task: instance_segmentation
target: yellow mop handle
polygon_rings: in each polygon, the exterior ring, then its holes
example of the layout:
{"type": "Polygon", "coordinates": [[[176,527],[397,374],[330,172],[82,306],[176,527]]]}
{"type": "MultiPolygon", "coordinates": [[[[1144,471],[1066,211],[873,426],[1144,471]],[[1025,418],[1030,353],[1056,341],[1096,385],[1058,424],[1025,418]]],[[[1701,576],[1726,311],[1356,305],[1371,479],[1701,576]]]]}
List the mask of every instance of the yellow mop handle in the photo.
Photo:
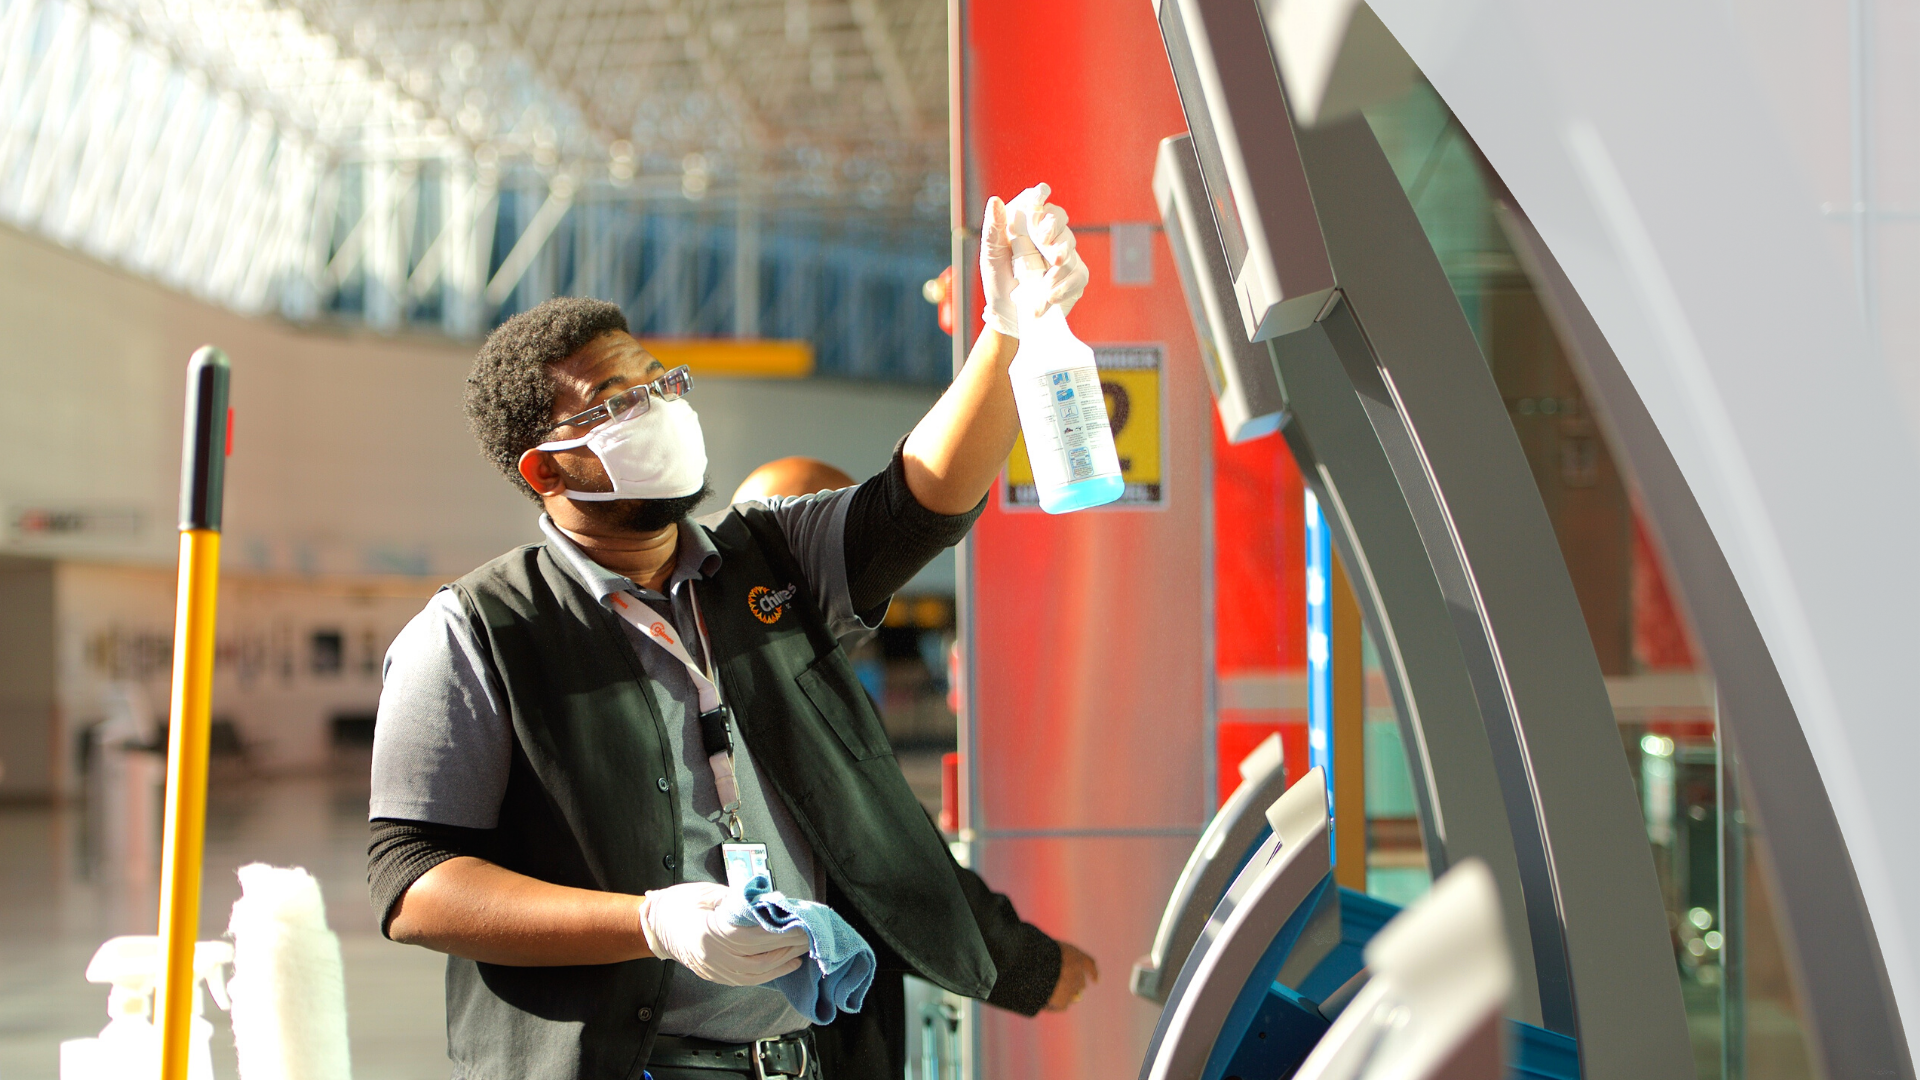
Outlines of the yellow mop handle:
{"type": "Polygon", "coordinates": [[[198,349],[189,363],[181,498],[180,549],[159,927],[166,958],[165,976],[156,1000],[156,1021],[161,1033],[161,1080],[187,1080],[191,1034],[194,953],[198,931],[204,849],[212,674],[225,463],[230,436],[229,363],[219,350],[210,346],[198,349]]]}

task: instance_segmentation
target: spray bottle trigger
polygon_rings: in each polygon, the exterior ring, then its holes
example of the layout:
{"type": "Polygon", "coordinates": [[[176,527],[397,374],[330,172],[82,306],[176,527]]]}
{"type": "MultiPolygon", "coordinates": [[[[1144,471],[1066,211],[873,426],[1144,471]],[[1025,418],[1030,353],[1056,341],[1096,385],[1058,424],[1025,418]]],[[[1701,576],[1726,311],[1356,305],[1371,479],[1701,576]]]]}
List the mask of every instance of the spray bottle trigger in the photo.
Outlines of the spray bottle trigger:
{"type": "Polygon", "coordinates": [[[204,974],[208,989],[215,1003],[224,1011],[231,1011],[232,1005],[227,986],[224,965],[219,965],[204,974]]]}
{"type": "Polygon", "coordinates": [[[215,1002],[222,1010],[231,1011],[231,1003],[226,984],[226,967],[233,962],[234,950],[232,943],[220,939],[196,942],[194,953],[194,972],[196,979],[203,980],[215,1002]]]}

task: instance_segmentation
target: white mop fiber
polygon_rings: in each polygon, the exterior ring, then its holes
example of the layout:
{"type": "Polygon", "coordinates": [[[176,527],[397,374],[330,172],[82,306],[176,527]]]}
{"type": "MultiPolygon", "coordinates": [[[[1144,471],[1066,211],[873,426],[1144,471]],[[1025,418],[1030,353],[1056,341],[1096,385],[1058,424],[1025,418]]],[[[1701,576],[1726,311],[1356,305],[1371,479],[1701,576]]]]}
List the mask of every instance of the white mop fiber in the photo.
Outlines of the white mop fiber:
{"type": "Polygon", "coordinates": [[[338,937],[328,929],[318,882],[302,868],[278,868],[257,862],[238,869],[244,896],[234,904],[229,928],[235,942],[234,975],[230,985],[232,1025],[241,1080],[351,1080],[342,956],[338,937]]]}

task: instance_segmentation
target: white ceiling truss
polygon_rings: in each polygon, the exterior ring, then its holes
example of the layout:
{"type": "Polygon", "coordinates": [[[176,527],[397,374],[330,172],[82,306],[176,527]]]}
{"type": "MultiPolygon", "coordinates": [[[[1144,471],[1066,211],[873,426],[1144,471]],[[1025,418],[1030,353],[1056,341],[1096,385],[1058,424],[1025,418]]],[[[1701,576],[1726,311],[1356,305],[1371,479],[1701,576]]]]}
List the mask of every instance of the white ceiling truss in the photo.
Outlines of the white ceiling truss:
{"type": "Polygon", "coordinates": [[[758,229],[801,218],[832,233],[852,230],[893,248],[942,248],[947,201],[945,0],[0,0],[0,215],[34,231],[235,308],[309,318],[342,308],[342,289],[358,290],[358,315],[388,329],[430,318],[449,331],[476,334],[525,293],[521,281],[553,258],[549,241],[587,205],[726,218],[756,232],[739,250],[759,252],[758,229]]]}

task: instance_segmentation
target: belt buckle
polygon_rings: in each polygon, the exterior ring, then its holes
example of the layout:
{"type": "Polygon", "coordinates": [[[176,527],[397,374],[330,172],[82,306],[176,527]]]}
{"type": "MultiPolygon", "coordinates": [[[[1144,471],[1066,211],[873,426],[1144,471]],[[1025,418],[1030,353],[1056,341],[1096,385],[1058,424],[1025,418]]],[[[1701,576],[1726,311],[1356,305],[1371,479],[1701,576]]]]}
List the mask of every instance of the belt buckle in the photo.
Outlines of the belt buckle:
{"type": "MultiPolygon", "coordinates": [[[[754,1040],[752,1057],[756,1080],[769,1080],[769,1075],[766,1071],[764,1058],[766,1050],[769,1045],[786,1041],[787,1036],[781,1036],[754,1040]]],[[[804,1035],[794,1038],[800,1052],[800,1071],[795,1076],[804,1080],[809,1071],[810,1059],[804,1035]]]]}

